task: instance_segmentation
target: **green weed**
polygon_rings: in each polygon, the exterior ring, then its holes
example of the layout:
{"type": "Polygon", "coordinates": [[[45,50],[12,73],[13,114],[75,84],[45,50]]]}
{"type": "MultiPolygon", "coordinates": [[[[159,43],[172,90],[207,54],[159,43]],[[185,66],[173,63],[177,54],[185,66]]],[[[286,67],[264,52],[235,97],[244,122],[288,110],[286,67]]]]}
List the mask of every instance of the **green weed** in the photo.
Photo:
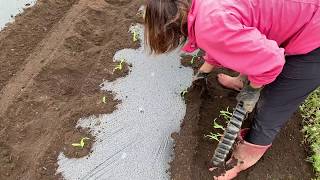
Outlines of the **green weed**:
{"type": "Polygon", "coordinates": [[[320,179],[320,88],[318,88],[318,89],[314,91],[300,107],[301,113],[302,116],[304,120],[304,124],[305,124],[302,130],[304,132],[305,136],[305,142],[308,142],[313,153],[313,155],[306,160],[312,163],[317,176],[317,179],[320,179]]]}

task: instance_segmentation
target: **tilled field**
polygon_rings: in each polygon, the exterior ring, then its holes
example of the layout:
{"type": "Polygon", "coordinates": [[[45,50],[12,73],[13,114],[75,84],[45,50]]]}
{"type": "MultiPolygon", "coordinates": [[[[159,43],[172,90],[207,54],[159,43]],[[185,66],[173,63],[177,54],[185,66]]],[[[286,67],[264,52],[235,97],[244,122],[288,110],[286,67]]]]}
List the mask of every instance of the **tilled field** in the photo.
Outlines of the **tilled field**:
{"type": "MultiPolygon", "coordinates": [[[[0,35],[0,179],[61,179],[61,175],[55,175],[57,167],[57,155],[62,151],[69,157],[82,157],[88,154],[93,141],[83,150],[70,148],[70,144],[78,141],[80,137],[87,136],[93,139],[86,129],[75,129],[77,121],[81,118],[93,115],[110,113],[116,109],[117,100],[109,101],[115,96],[110,92],[100,91],[99,85],[105,80],[114,80],[129,73],[128,66],[118,73],[113,73],[114,66],[113,56],[116,51],[127,47],[135,48],[139,45],[132,42],[132,38],[128,30],[129,26],[137,21],[136,13],[143,1],[135,0],[40,0],[35,6],[28,9],[16,18],[16,22],[3,30],[0,35]],[[105,95],[109,100],[107,104],[101,102],[105,95]]],[[[187,96],[187,112],[180,132],[173,135],[176,141],[175,156],[171,169],[172,179],[190,180],[202,180],[213,179],[207,170],[207,164],[211,157],[216,144],[203,136],[214,130],[211,126],[214,118],[218,116],[220,110],[234,106],[235,93],[221,89],[216,83],[213,74],[211,78],[211,87],[209,92],[201,97],[199,89],[191,89],[187,96]]],[[[306,155],[302,141],[302,136],[300,132],[301,120],[298,114],[286,126],[268,153],[257,165],[240,175],[239,179],[310,179],[313,175],[311,166],[305,161],[306,155]]]]}
{"type": "Polygon", "coordinates": [[[113,97],[112,93],[101,92],[99,85],[105,80],[113,80],[128,73],[128,67],[124,68],[120,73],[112,73],[116,63],[113,62],[113,55],[117,50],[129,47],[136,47],[128,30],[130,25],[136,21],[136,13],[142,2],[127,0],[116,1],[110,0],[97,0],[93,1],[83,0],[40,0],[35,6],[27,10],[16,18],[16,22],[2,31],[0,35],[0,161],[0,179],[59,179],[55,174],[58,153],[63,150],[68,157],[80,157],[86,155],[90,152],[90,145],[82,150],[70,148],[70,144],[77,141],[85,135],[91,137],[84,129],[76,129],[75,126],[79,118],[97,114],[104,114],[111,113],[115,108],[118,101],[110,101],[113,97]],[[106,96],[109,101],[106,105],[102,101],[102,96],[106,96]]]}

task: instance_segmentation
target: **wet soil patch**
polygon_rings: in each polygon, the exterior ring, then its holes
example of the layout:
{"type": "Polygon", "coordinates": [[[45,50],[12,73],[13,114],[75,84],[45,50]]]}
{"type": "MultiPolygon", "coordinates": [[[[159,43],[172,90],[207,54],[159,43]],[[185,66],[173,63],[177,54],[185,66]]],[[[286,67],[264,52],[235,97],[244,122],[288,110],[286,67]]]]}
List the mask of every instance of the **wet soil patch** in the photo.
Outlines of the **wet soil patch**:
{"type": "MultiPolygon", "coordinates": [[[[235,97],[237,93],[231,90],[227,90],[218,85],[216,79],[216,73],[212,73],[209,77],[209,92],[202,94],[201,87],[191,87],[186,98],[187,110],[186,115],[182,124],[180,132],[171,135],[175,140],[174,159],[171,163],[171,178],[175,180],[212,180],[213,176],[208,170],[209,165],[215,149],[218,142],[210,140],[204,136],[211,132],[218,133],[222,133],[222,131],[216,130],[212,127],[214,119],[218,117],[220,110],[226,110],[227,106],[231,110],[236,104],[235,97]]],[[[311,165],[306,161],[307,154],[302,143],[304,135],[300,132],[302,120],[297,112],[282,130],[272,147],[256,165],[240,174],[236,179],[243,180],[249,180],[266,179],[270,180],[279,179],[292,179],[296,180],[307,179],[311,179],[314,175],[311,165]]],[[[251,117],[242,125],[249,128],[251,117]]],[[[220,118],[217,120],[220,124],[225,125],[224,119],[220,118]]]]}
{"type": "Polygon", "coordinates": [[[32,77],[19,92],[9,106],[0,117],[0,179],[61,179],[61,175],[56,175],[58,153],[63,151],[68,157],[76,158],[88,155],[95,140],[87,129],[75,128],[79,119],[95,115],[112,113],[121,102],[115,99],[112,92],[101,91],[99,85],[106,80],[112,81],[129,73],[129,66],[125,64],[122,70],[113,72],[117,62],[112,62],[115,52],[124,48],[138,48],[138,43],[132,43],[132,37],[128,30],[131,24],[136,22],[136,13],[142,3],[141,1],[131,1],[123,5],[111,5],[102,0],[88,1],[82,0],[78,3],[74,1],[51,0],[45,1],[40,0],[37,5],[27,10],[24,14],[17,18],[16,22],[0,33],[0,62],[0,89],[4,87],[10,87],[10,79],[15,74],[23,71],[26,59],[37,49],[50,45],[50,41],[46,42],[52,31],[60,30],[54,25],[64,23],[63,19],[74,15],[69,12],[77,12],[78,7],[84,9],[77,18],[77,22],[66,22],[67,34],[62,33],[63,41],[52,50],[51,58],[39,72],[34,72],[32,77]],[[71,146],[72,143],[78,143],[84,137],[90,138],[83,148],[76,148],[71,146]],[[40,41],[45,42],[38,47],[40,41]],[[128,11],[123,11],[124,6],[128,11]],[[103,102],[104,96],[107,101],[103,102]]]}

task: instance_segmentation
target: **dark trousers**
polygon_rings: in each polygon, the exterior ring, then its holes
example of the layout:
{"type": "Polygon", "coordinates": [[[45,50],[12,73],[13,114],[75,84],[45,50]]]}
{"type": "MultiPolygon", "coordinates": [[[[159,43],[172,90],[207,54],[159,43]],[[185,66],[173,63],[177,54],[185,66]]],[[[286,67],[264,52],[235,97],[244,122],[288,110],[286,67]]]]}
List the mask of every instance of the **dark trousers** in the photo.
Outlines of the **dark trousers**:
{"type": "Polygon", "coordinates": [[[320,85],[320,48],[319,48],[305,55],[287,56],[286,58],[286,62],[283,70],[276,80],[264,88],[261,93],[260,99],[257,105],[252,126],[249,133],[246,138],[248,142],[259,145],[270,145],[279,132],[299,106],[306,99],[308,95],[320,85]]]}

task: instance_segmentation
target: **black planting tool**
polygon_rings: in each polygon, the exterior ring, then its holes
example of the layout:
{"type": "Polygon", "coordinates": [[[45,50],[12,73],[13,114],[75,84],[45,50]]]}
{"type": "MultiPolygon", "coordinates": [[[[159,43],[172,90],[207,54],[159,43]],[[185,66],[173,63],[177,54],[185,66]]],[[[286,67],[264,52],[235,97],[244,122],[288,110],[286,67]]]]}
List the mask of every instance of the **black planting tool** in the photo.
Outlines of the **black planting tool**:
{"type": "Polygon", "coordinates": [[[212,159],[212,163],[213,167],[225,167],[225,161],[227,156],[232,148],[238,134],[240,132],[243,121],[247,118],[248,113],[244,110],[242,102],[238,102],[238,103],[228,124],[223,136],[222,136],[214,153],[214,155],[212,159]]]}

